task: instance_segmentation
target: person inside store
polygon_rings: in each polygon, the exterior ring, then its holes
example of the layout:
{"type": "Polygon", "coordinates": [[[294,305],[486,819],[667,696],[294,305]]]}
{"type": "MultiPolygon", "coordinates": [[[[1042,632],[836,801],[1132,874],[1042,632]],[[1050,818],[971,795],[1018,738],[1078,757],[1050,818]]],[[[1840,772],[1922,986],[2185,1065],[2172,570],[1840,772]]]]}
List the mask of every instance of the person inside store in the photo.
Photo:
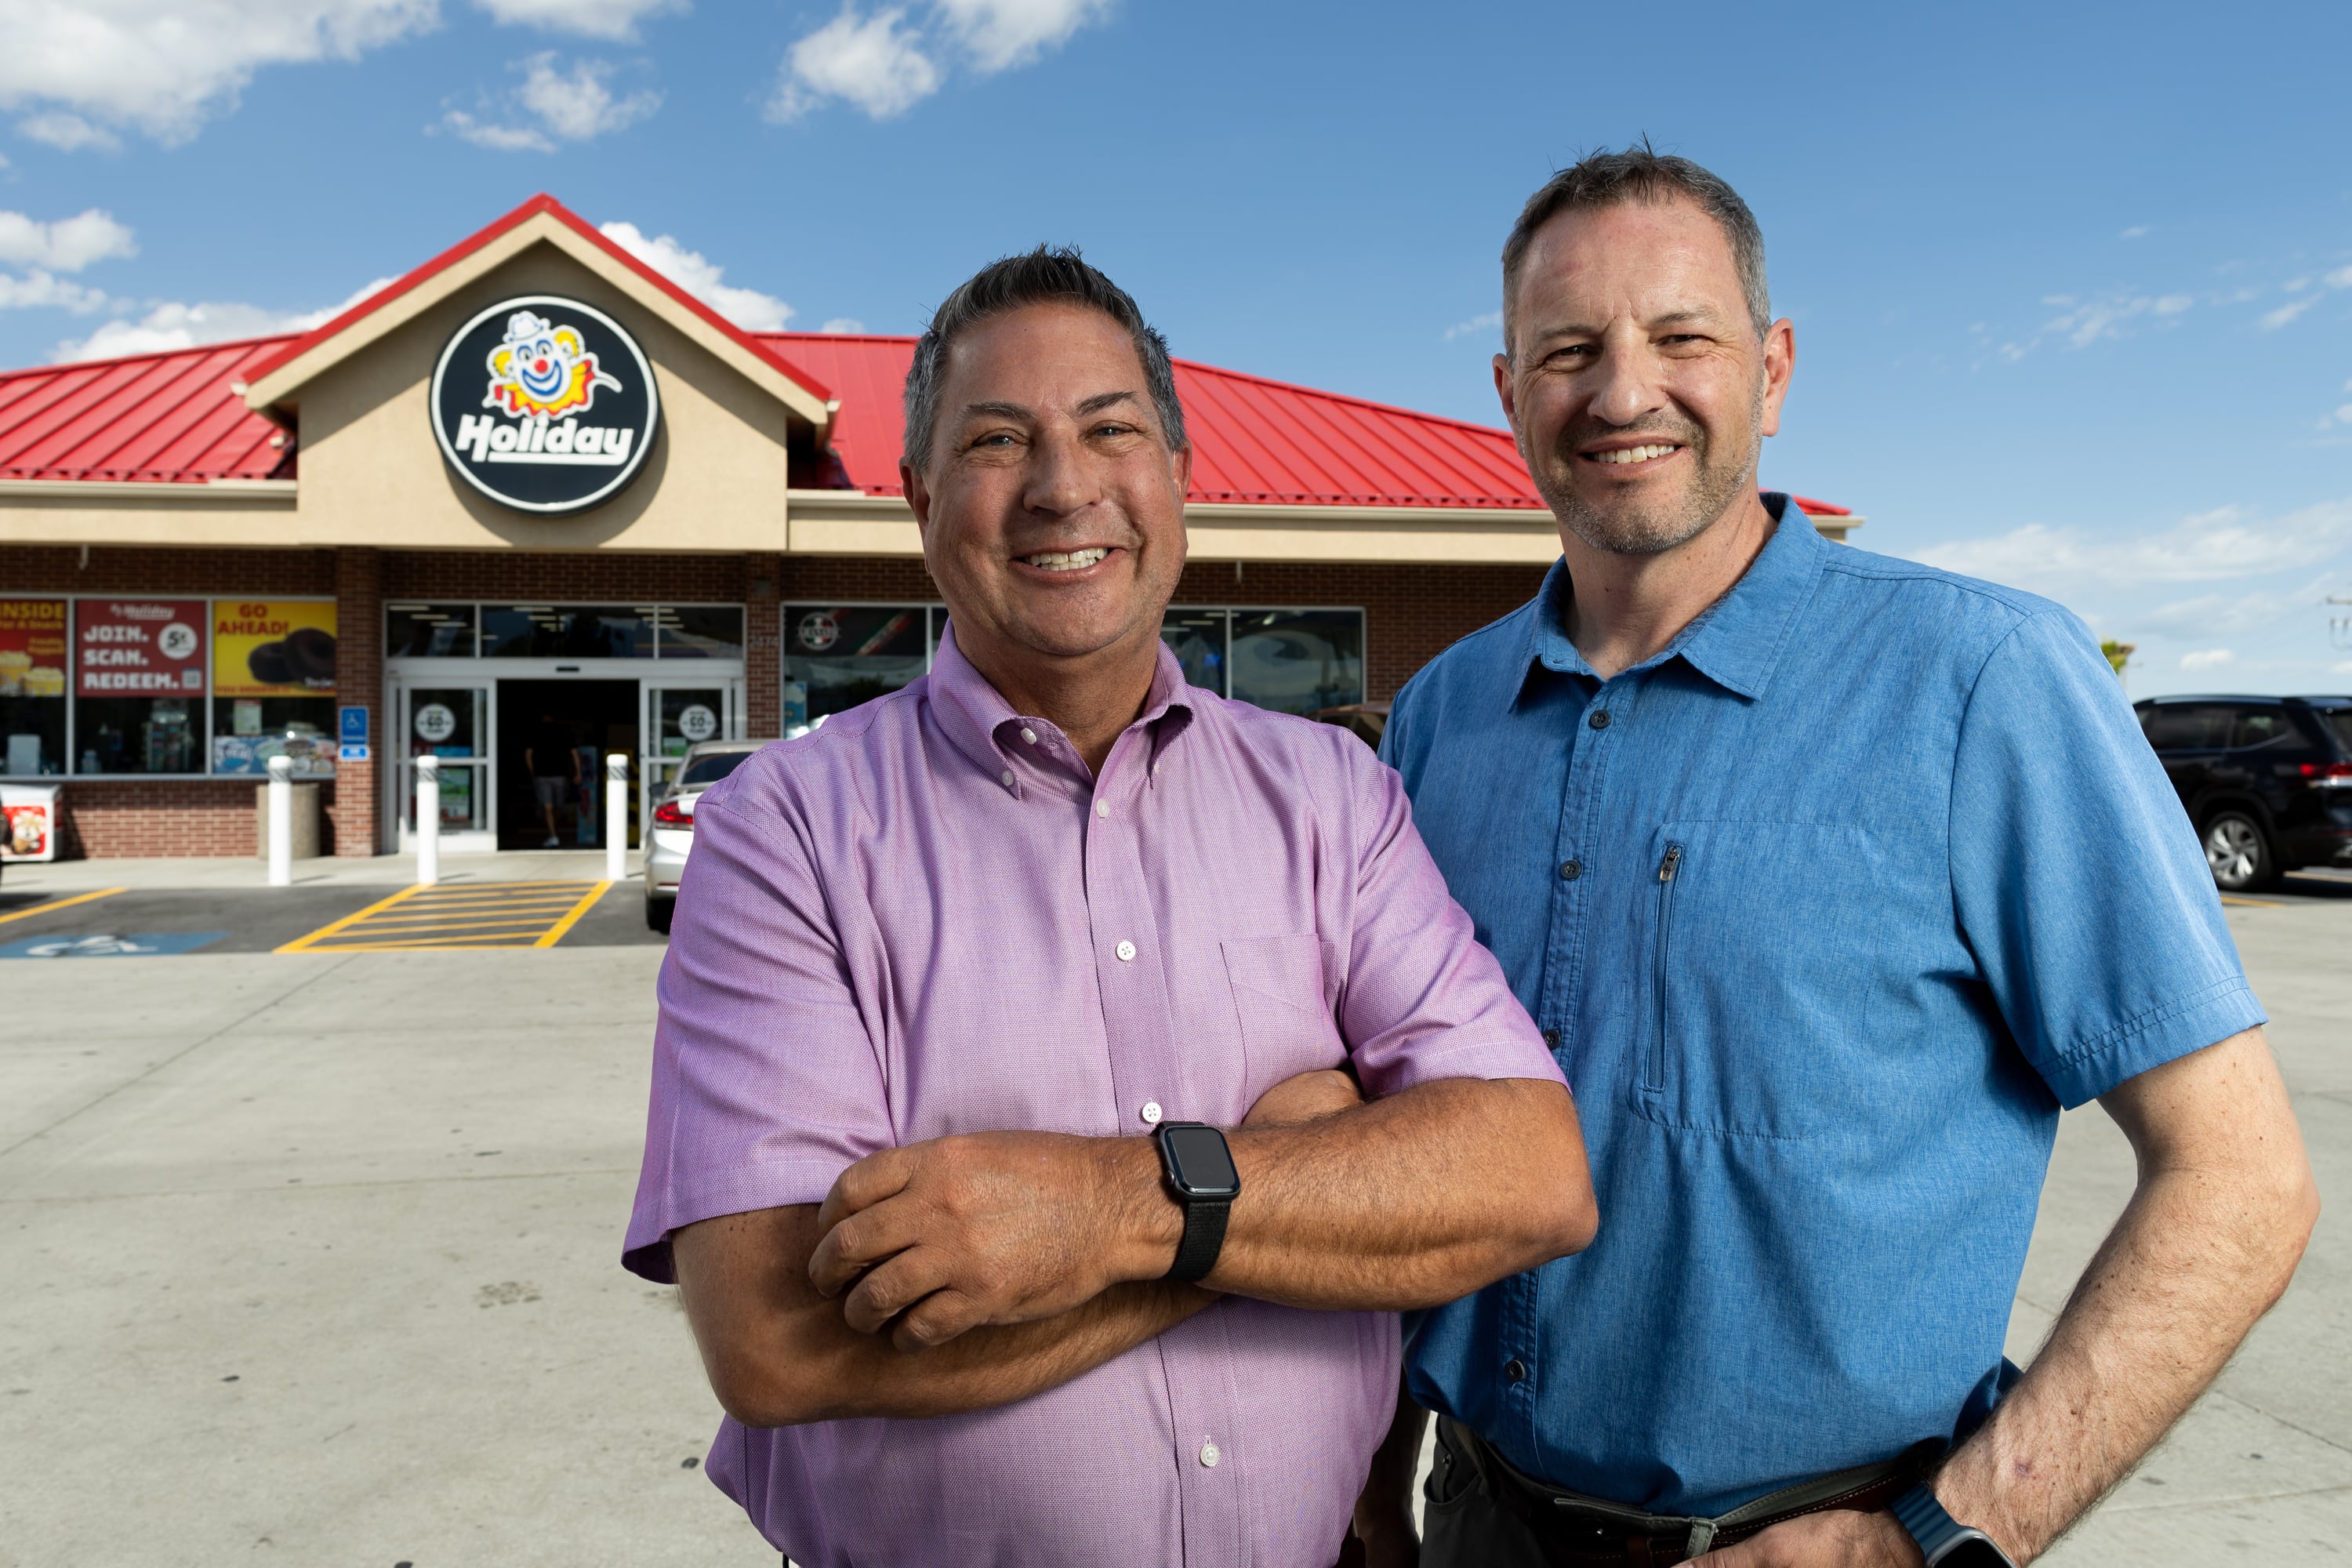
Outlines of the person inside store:
{"type": "Polygon", "coordinates": [[[1432,1305],[1579,1249],[1596,1227],[1575,1109],[1543,1042],[1421,847],[1396,777],[1348,732],[1189,689],[1159,632],[1187,554],[1183,510],[1192,461],[1166,345],[1129,297],[1073,251],[1042,249],[983,268],[940,306],[908,372],[903,482],[950,621],[929,676],[761,752],[702,797],[660,989],[646,1152],[623,1260],[645,1278],[675,1281],[725,1418],[708,1470],[796,1564],[1334,1564],[1394,1401],[1400,1309],[1432,1305]]]}
{"type": "Polygon", "coordinates": [[[553,848],[561,847],[557,820],[558,807],[578,805],[583,781],[575,736],[570,726],[561,723],[551,710],[543,710],[525,749],[525,761],[546,831],[541,848],[553,848]]]}
{"type": "Polygon", "coordinates": [[[1605,1229],[1591,1249],[1501,1281],[1409,1324],[1408,1393],[1360,1515],[1376,1562],[1412,1562],[1411,1472],[1425,1405],[1442,1415],[1418,1561],[1427,1568],[1704,1562],[1726,1568],[1869,1568],[2031,1561],[2116,1483],[2181,1415],[2290,1281],[2318,1206],[2301,1138],[2197,841],[2097,646],[2075,617],[2046,600],[1827,542],[1784,497],[1757,491],[1759,447],[1780,426],[1795,355],[1791,323],[1770,315],[1760,230],[1738,195],[1703,167],[1641,146],[1584,159],[1531,197],[1503,248],[1504,342],[1494,382],[1564,552],[1531,604],[1443,653],[1400,693],[1383,740],[1434,858],[1554,1047],[1581,1109],[1605,1229]],[[2137,1188],[2023,1374],[2001,1355],[2060,1109],[2099,1100],[2137,1153],[2137,1188]]]}

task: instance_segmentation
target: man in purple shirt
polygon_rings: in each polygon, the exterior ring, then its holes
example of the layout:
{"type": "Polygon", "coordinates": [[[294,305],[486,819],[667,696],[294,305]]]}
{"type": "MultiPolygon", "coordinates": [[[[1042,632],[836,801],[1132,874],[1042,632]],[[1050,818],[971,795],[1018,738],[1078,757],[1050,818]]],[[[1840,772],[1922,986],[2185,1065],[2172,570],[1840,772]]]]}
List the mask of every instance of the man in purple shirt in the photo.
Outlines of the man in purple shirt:
{"type": "Polygon", "coordinates": [[[984,268],[942,304],[909,372],[904,484],[953,624],[927,678],[759,755],[703,797],[661,990],[647,1149],[624,1261],[647,1279],[676,1281],[726,1418],[708,1469],[777,1547],[800,1564],[1234,1564],[1326,1568],[1336,1557],[1398,1385],[1397,1310],[1439,1303],[1584,1246],[1596,1224],[1577,1118],[1558,1068],[1420,845],[1398,780],[1349,734],[1189,689],[1158,633],[1186,555],[1182,510],[1191,461],[1164,343],[1125,294],[1073,254],[1041,251],[984,268]]]}

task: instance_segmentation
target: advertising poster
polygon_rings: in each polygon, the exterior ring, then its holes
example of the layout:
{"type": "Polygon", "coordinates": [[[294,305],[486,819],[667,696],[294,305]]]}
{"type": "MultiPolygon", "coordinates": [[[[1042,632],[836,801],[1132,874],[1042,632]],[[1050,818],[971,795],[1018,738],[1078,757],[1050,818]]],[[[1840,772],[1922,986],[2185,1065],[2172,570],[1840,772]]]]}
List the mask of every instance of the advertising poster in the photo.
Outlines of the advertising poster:
{"type": "Polygon", "coordinates": [[[0,785],[0,859],[45,861],[53,859],[56,852],[58,788],[54,786],[0,785]]]}
{"type": "Polygon", "coordinates": [[[333,603],[222,600],[214,604],[214,691],[216,696],[237,698],[332,695],[336,690],[337,605],[333,603]]]}
{"type": "Polygon", "coordinates": [[[67,602],[61,599],[0,599],[0,697],[62,698],[65,694],[67,654],[67,602]]]}
{"type": "Polygon", "coordinates": [[[76,605],[76,693],[83,697],[194,697],[203,693],[206,606],[203,601],[167,601],[85,598],[76,605]]]}

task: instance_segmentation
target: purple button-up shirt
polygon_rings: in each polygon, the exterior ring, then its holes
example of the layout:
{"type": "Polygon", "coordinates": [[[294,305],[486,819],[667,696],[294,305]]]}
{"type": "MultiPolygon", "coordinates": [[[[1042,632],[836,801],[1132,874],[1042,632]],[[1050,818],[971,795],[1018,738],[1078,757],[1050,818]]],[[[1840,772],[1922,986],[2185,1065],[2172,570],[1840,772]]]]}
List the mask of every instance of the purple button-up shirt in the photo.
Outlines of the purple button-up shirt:
{"type": "MultiPolygon", "coordinates": [[[[1375,1096],[1444,1077],[1560,1079],[1547,1050],[1422,847],[1397,776],[1349,733],[1188,689],[1164,648],[1144,714],[1119,737],[1097,777],[1054,725],[1013,713],[949,636],[929,677],[758,754],[703,796],[660,990],[647,1145],[624,1262],[650,1279],[670,1280],[669,1232],[713,1215],[821,1201],[842,1169],[878,1149],[1002,1128],[1139,1136],[1161,1118],[1232,1125],[1276,1082],[1349,1058],[1375,1096]]],[[[1156,1339],[1052,1391],[993,1410],[929,1420],[853,1419],[766,1430],[722,1422],[708,1473],[795,1563],[830,1568],[923,1564],[1329,1565],[1394,1403],[1400,1343],[1392,1313],[1309,1311],[1230,1297],[1156,1339]]]]}

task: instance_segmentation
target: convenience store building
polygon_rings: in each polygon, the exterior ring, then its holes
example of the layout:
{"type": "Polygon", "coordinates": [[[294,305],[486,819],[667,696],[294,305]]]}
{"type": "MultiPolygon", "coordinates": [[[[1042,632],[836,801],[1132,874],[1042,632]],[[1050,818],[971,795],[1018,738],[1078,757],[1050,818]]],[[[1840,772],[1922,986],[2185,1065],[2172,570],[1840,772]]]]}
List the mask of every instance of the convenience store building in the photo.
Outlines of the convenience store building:
{"type": "MultiPolygon", "coordinates": [[[[254,784],[278,752],[322,791],[334,854],[382,854],[407,840],[415,757],[440,755],[445,841],[451,849],[537,847],[544,832],[523,752],[568,736],[593,793],[607,751],[633,756],[637,812],[693,740],[770,735],[901,685],[927,668],[944,620],[898,479],[901,385],[913,339],[741,331],[549,197],[538,196],[310,332],[0,375],[0,784],[58,788],[57,851],[67,856],[254,854],[254,784]]],[[[1299,713],[1388,697],[1448,643],[1528,599],[1557,551],[1555,530],[1505,432],[1180,361],[1177,376],[1197,455],[1188,511],[1191,555],[1165,633],[1196,683],[1299,713]]],[[[563,841],[592,847],[604,815],[590,794],[562,814],[563,841]]],[[[1808,500],[1815,524],[1836,538],[1862,520],[1808,500]]]]}

